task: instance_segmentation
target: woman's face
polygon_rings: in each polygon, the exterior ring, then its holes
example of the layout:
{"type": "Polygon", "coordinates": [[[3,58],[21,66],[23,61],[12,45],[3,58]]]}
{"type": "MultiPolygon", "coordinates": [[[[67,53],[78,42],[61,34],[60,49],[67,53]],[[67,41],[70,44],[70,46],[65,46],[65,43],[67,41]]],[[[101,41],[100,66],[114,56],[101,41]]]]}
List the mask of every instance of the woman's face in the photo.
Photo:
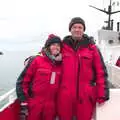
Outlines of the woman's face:
{"type": "Polygon", "coordinates": [[[61,49],[60,43],[55,43],[51,44],[49,48],[50,50],[51,55],[54,55],[55,56],[59,54],[61,49]]]}

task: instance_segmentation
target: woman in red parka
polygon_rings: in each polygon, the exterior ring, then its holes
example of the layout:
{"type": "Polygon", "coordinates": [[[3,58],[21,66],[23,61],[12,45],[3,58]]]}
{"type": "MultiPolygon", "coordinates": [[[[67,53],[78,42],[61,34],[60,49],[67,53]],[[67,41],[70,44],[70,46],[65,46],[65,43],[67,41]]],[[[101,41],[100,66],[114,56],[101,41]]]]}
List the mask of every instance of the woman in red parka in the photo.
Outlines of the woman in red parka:
{"type": "Polygon", "coordinates": [[[71,21],[69,25],[69,30],[71,33],[71,35],[67,36],[63,39],[63,45],[62,52],[63,60],[62,64],[63,68],[62,80],[60,90],[58,102],[58,110],[59,120],[73,120],[73,116],[74,117],[78,120],[91,120],[93,113],[95,109],[96,102],[100,104],[105,102],[105,101],[109,99],[109,93],[107,77],[108,76],[105,65],[103,61],[103,59],[99,50],[90,37],[85,34],[84,35],[85,27],[86,29],[84,20],[79,17],[74,17],[71,21]]]}
{"type": "Polygon", "coordinates": [[[56,104],[57,94],[59,87],[61,75],[61,59],[62,61],[61,52],[61,42],[60,38],[52,34],[51,36],[50,34],[45,44],[45,46],[40,54],[30,59],[25,68],[19,77],[16,84],[16,90],[19,101],[20,99],[21,105],[21,112],[26,112],[26,114],[28,114],[27,120],[54,120],[56,115],[56,104]]]}

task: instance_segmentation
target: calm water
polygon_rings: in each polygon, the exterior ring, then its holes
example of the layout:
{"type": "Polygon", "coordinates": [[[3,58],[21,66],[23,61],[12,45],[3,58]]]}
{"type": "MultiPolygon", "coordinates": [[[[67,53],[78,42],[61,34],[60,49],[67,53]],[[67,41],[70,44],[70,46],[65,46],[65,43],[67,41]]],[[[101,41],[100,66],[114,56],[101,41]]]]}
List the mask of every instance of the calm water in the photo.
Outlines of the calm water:
{"type": "Polygon", "coordinates": [[[24,62],[25,58],[31,55],[36,54],[30,51],[6,51],[5,50],[4,55],[0,55],[0,95],[3,94],[8,91],[12,88],[14,88],[16,83],[17,78],[24,67],[24,62]]]}

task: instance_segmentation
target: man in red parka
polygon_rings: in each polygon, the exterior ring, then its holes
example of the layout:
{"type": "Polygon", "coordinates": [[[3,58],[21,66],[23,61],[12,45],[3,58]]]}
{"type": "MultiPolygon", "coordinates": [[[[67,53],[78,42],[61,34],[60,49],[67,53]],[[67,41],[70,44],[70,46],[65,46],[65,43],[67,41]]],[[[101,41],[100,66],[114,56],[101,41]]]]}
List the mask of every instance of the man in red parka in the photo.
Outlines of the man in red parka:
{"type": "Polygon", "coordinates": [[[120,55],[116,63],[116,66],[120,67],[120,55]]]}
{"type": "MultiPolygon", "coordinates": [[[[45,46],[40,54],[30,59],[26,65],[25,69],[23,71],[19,77],[16,84],[16,90],[19,101],[20,99],[21,105],[21,114],[22,112],[27,114],[28,111],[28,116],[27,120],[54,120],[56,116],[56,104],[57,94],[59,87],[61,75],[61,59],[62,61],[61,52],[61,42],[60,38],[54,35],[50,35],[47,40],[45,44],[45,46]]],[[[22,118],[21,118],[22,120],[24,119],[22,118]]]]}
{"type": "Polygon", "coordinates": [[[62,120],[72,120],[74,115],[75,118],[76,116],[76,120],[91,120],[93,113],[95,108],[96,102],[100,104],[105,102],[105,101],[109,99],[109,94],[108,83],[107,79],[108,75],[106,69],[103,59],[99,50],[96,46],[94,42],[85,34],[84,33],[85,29],[86,29],[84,20],[80,17],[76,17],[71,20],[71,21],[69,25],[69,30],[71,33],[71,35],[67,36],[63,39],[63,46],[62,50],[63,60],[62,64],[63,66],[62,81],[59,95],[58,104],[58,111],[59,119],[62,120]]]}

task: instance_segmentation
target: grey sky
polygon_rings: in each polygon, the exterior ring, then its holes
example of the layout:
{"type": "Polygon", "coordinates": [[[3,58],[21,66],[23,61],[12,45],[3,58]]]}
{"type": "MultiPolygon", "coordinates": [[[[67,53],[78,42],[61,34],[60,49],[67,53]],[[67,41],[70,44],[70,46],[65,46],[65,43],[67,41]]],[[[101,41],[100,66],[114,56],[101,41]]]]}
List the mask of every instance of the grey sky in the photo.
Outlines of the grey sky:
{"type": "MultiPolygon", "coordinates": [[[[85,20],[87,28],[86,31],[89,35],[95,35],[97,30],[101,28],[104,23],[104,20],[108,20],[105,14],[96,10],[92,8],[88,7],[88,5],[92,5],[101,8],[106,7],[107,1],[110,1],[108,0],[83,0],[85,1],[79,0],[1,0],[0,3],[0,41],[2,42],[3,40],[19,42],[24,41],[39,41],[40,38],[44,38],[46,36],[50,33],[54,33],[61,36],[62,37],[69,33],[68,30],[68,25],[72,17],[79,16],[83,18],[85,20]]],[[[117,17],[118,15],[120,16],[118,12],[117,17]]],[[[112,16],[115,17],[117,16],[112,16]]]]}

